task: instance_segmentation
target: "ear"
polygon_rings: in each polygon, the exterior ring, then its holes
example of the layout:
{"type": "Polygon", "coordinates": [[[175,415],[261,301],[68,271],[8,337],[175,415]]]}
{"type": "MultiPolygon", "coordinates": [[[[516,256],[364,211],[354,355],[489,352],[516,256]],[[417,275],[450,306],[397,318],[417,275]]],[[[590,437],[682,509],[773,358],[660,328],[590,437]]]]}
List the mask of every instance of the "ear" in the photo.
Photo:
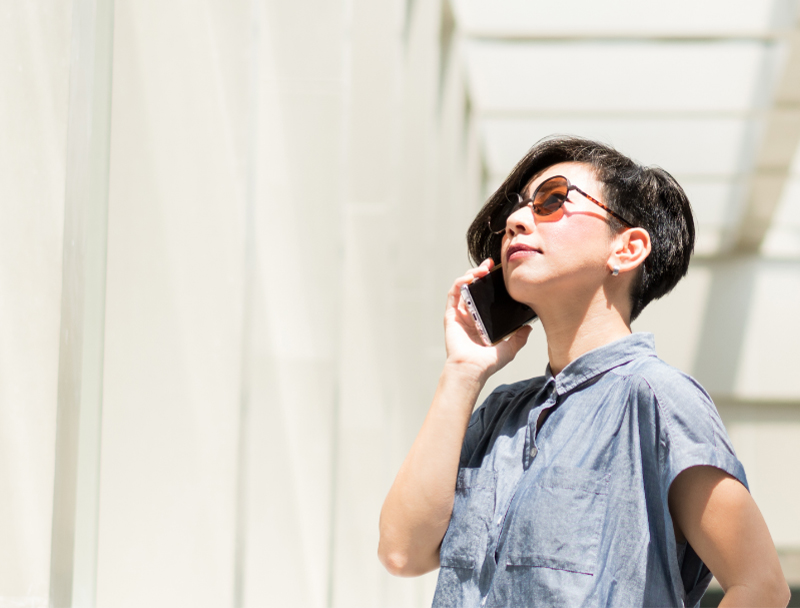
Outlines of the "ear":
{"type": "Polygon", "coordinates": [[[620,273],[629,272],[635,270],[642,265],[650,253],[651,249],[651,242],[649,233],[642,227],[628,229],[616,235],[613,242],[612,253],[608,261],[609,271],[618,266],[620,273]]]}

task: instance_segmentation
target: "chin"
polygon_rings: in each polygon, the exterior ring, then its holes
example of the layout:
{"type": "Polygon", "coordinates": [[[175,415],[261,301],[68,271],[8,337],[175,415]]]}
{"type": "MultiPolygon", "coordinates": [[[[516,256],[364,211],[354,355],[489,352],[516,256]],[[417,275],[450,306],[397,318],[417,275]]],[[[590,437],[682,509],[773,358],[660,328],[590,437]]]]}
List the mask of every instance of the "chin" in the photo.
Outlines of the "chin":
{"type": "Polygon", "coordinates": [[[514,299],[521,300],[525,300],[525,294],[533,290],[539,289],[541,281],[540,273],[523,266],[517,266],[510,271],[505,277],[506,286],[509,293],[514,299]]]}

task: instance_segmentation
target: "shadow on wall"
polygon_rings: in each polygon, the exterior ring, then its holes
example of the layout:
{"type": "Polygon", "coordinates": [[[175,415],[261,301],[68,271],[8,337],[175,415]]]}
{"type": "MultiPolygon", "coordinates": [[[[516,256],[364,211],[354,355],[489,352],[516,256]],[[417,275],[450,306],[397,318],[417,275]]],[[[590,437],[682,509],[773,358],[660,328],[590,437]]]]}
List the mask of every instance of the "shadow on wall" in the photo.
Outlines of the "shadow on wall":
{"type": "Polygon", "coordinates": [[[697,379],[711,394],[729,395],[735,391],[739,360],[743,346],[748,317],[751,307],[757,270],[755,262],[735,260],[728,263],[720,263],[713,270],[712,281],[707,301],[698,350],[693,368],[697,379]]]}

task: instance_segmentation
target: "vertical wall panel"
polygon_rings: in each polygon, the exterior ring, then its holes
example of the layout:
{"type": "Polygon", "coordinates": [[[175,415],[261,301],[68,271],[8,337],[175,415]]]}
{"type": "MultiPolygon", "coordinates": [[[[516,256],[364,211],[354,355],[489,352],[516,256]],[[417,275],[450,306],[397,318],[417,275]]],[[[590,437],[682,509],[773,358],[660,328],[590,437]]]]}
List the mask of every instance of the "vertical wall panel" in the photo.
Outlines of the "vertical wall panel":
{"type": "Polygon", "coordinates": [[[48,592],[56,417],[65,164],[72,2],[5,2],[0,10],[0,63],[3,73],[0,98],[0,164],[3,168],[0,214],[0,493],[4,497],[0,504],[0,599],[29,598],[25,601],[45,603],[48,592]]]}
{"type": "Polygon", "coordinates": [[[247,2],[215,3],[117,2],[112,131],[105,380],[98,587],[98,605],[117,608],[144,606],[226,606],[232,599],[237,424],[239,408],[242,297],[244,124],[246,117],[246,50],[247,2]]]}
{"type": "Polygon", "coordinates": [[[74,3],[70,68],[70,89],[67,132],[59,362],[49,601],[54,608],[92,608],[95,603],[97,561],[100,443],[103,380],[110,119],[114,0],[79,0],[74,3]]]}
{"type": "Polygon", "coordinates": [[[247,548],[244,560],[244,606],[328,606],[330,580],[331,502],[338,364],[336,359],[342,250],[341,215],[343,89],[342,4],[316,0],[295,2],[265,1],[260,6],[258,61],[259,96],[256,168],[256,254],[253,321],[247,501],[247,548]]]}
{"type": "Polygon", "coordinates": [[[397,216],[399,203],[392,171],[397,165],[399,143],[396,112],[400,104],[399,53],[402,40],[398,11],[392,11],[392,3],[350,2],[351,14],[346,29],[349,61],[346,115],[347,141],[344,194],[344,258],[340,273],[342,281],[339,405],[336,450],[336,478],[332,562],[332,606],[360,606],[381,605],[385,574],[377,559],[377,517],[385,489],[386,463],[381,452],[387,437],[387,368],[390,364],[385,354],[393,345],[386,321],[394,309],[390,303],[392,258],[398,254],[397,216]]]}

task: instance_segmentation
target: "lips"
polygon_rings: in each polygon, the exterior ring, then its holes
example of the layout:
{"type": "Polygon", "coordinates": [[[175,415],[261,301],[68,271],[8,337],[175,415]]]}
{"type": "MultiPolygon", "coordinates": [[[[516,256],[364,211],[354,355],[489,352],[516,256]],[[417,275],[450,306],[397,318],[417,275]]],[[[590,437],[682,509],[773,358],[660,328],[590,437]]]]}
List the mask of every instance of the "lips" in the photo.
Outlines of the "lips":
{"type": "Polygon", "coordinates": [[[506,260],[510,261],[537,254],[542,254],[541,250],[521,243],[510,245],[506,252],[506,260]]]}

